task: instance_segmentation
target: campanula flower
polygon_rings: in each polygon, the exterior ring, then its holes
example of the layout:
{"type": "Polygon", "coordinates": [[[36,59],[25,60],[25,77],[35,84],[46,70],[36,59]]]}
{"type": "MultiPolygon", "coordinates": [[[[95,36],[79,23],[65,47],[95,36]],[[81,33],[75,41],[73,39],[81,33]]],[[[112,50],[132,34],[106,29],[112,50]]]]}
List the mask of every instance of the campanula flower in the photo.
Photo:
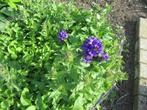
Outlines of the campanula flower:
{"type": "Polygon", "coordinates": [[[88,37],[84,42],[82,46],[83,51],[84,55],[84,62],[91,62],[93,58],[97,58],[99,55],[103,53],[103,46],[101,41],[95,37],[88,37]]]}
{"type": "Polygon", "coordinates": [[[68,39],[68,33],[66,31],[62,30],[58,33],[58,38],[60,41],[64,41],[67,37],[68,39]]]}

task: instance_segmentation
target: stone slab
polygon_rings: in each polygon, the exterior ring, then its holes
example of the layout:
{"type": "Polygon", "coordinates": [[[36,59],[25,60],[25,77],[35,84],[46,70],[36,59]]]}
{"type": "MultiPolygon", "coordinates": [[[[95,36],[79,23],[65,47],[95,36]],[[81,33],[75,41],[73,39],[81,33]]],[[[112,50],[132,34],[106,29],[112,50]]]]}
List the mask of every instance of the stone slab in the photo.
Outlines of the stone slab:
{"type": "Polygon", "coordinates": [[[139,64],[139,62],[146,63],[147,65],[147,39],[141,38],[140,39],[136,41],[135,48],[135,64],[139,64]]]}
{"type": "Polygon", "coordinates": [[[135,44],[135,64],[139,64],[139,59],[140,55],[139,52],[140,54],[139,50],[140,51],[139,47],[140,49],[139,44],[140,43],[139,40],[137,40],[135,44]]]}
{"type": "MultiPolygon", "coordinates": [[[[141,38],[139,39],[140,43],[139,42],[140,45],[140,49],[147,50],[147,39],[141,38]]],[[[147,32],[147,29],[146,30],[147,32]]]]}
{"type": "Polygon", "coordinates": [[[135,70],[134,85],[134,89],[133,93],[134,97],[134,101],[133,110],[147,110],[147,19],[141,18],[140,17],[139,25],[137,33],[138,38],[135,45],[135,65],[136,63],[135,70]]]}
{"type": "Polygon", "coordinates": [[[145,78],[147,79],[147,65],[142,63],[140,63],[140,77],[145,78]]]}
{"type": "Polygon", "coordinates": [[[133,110],[147,110],[147,97],[142,95],[138,95],[134,97],[134,101],[133,110]]]}
{"type": "Polygon", "coordinates": [[[147,19],[141,18],[140,17],[139,28],[139,37],[146,38],[147,40],[147,19]]]}
{"type": "Polygon", "coordinates": [[[147,64],[147,51],[140,49],[139,53],[140,51],[139,58],[139,62],[141,62],[147,64]]]}
{"type": "MultiPolygon", "coordinates": [[[[136,80],[135,78],[134,85],[134,95],[143,95],[147,97],[147,79],[143,78],[137,78],[136,80]]],[[[146,98],[146,100],[147,100],[147,99],[146,98]]]]}
{"type": "Polygon", "coordinates": [[[147,64],[141,63],[141,61],[139,65],[138,63],[135,67],[135,79],[138,78],[146,78],[147,80],[147,64]]]}

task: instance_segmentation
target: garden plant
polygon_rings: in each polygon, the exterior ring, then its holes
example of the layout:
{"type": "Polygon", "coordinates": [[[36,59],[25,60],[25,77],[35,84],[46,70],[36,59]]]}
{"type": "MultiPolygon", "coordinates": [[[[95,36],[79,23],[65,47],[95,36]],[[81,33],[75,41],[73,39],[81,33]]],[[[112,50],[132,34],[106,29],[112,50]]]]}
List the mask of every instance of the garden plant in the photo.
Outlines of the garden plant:
{"type": "Polygon", "coordinates": [[[14,11],[14,15],[3,29],[0,30],[0,61],[1,65],[0,76],[0,110],[89,110],[101,95],[103,93],[110,89],[114,83],[125,78],[125,74],[122,70],[123,60],[121,54],[122,45],[120,45],[123,39],[122,39],[116,34],[107,18],[108,15],[111,9],[108,5],[102,8],[95,4],[92,5],[90,9],[85,9],[77,6],[72,2],[63,2],[61,3],[49,0],[22,0],[20,4],[17,5],[17,9],[11,9],[14,11]]]}
{"type": "Polygon", "coordinates": [[[22,0],[0,0],[0,9],[1,7],[1,6],[8,5],[12,8],[16,8],[15,9],[17,8],[16,3],[20,2],[22,0]]]}

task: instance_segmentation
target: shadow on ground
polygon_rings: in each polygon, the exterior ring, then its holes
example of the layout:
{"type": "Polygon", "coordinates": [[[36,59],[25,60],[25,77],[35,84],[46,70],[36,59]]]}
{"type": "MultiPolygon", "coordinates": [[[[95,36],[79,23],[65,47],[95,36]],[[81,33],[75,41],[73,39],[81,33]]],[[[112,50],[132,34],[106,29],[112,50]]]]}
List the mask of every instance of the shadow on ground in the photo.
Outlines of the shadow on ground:
{"type": "Polygon", "coordinates": [[[111,22],[115,25],[123,26],[124,30],[125,33],[124,33],[127,38],[127,41],[126,46],[128,49],[128,52],[123,52],[123,54],[125,61],[125,71],[128,73],[129,79],[128,81],[122,81],[124,82],[120,84],[121,88],[125,88],[125,92],[122,94],[120,95],[124,96],[123,95],[128,93],[129,94],[126,98],[125,96],[124,102],[123,100],[121,105],[116,108],[116,110],[133,110],[133,98],[134,98],[132,94],[133,90],[134,77],[135,71],[134,64],[135,66],[134,58],[135,60],[135,44],[137,37],[137,23],[140,17],[146,18],[147,16],[147,4],[146,0],[114,0],[116,1],[111,3],[111,4],[113,7],[113,11],[110,16],[110,18],[111,22]],[[127,102],[129,103],[124,103],[127,102]],[[127,46],[128,44],[128,47],[127,46]]]}

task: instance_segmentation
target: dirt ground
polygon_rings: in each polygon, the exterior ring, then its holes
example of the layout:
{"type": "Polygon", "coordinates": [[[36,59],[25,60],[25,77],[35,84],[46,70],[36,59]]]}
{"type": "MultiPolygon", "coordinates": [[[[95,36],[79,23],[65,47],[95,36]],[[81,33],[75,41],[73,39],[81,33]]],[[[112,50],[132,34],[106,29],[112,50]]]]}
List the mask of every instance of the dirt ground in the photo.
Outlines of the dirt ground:
{"type": "Polygon", "coordinates": [[[129,79],[128,81],[124,81],[121,85],[126,91],[124,92],[129,93],[128,97],[125,97],[122,102],[116,109],[117,110],[133,110],[133,94],[132,96],[134,79],[135,64],[134,60],[135,56],[135,42],[137,38],[136,34],[137,30],[137,23],[140,17],[147,18],[147,0],[115,0],[111,2],[112,7],[113,5],[113,10],[110,16],[110,19],[112,23],[116,26],[116,25],[123,26],[124,30],[124,34],[125,34],[127,38],[127,42],[129,45],[129,51],[127,52],[123,52],[123,54],[125,61],[125,70],[128,74],[129,75],[129,79]]]}

